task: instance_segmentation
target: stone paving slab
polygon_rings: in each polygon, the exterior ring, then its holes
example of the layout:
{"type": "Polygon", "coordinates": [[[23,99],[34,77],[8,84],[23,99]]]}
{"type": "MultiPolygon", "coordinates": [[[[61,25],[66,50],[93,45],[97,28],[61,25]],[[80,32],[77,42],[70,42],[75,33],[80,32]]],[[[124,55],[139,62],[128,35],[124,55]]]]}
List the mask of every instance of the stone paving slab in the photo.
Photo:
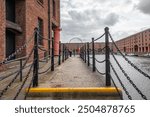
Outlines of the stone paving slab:
{"type": "Polygon", "coordinates": [[[97,73],[93,73],[90,67],[89,69],[86,64],[85,65],[81,59],[82,58],[77,57],[74,57],[70,58],[66,61],[60,66],[55,69],[55,74],[54,72],[51,76],[50,74],[45,75],[45,77],[47,80],[45,82],[39,83],[39,87],[70,87],[70,88],[73,87],[104,87],[104,77],[100,75],[97,73]]]}

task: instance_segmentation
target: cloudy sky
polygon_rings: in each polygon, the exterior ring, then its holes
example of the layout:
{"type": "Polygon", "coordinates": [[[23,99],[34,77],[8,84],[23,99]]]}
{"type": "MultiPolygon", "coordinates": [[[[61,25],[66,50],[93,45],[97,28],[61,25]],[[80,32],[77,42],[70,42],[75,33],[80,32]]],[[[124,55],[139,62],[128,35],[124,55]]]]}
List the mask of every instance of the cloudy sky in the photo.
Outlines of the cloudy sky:
{"type": "Polygon", "coordinates": [[[118,40],[125,37],[148,28],[150,28],[150,0],[60,0],[61,2],[61,26],[62,30],[61,35],[61,40],[64,42],[69,42],[69,40],[75,37],[81,38],[83,41],[87,41],[91,40],[92,37],[96,38],[103,34],[104,33],[104,29],[107,25],[110,29],[110,31],[113,36],[115,40],[118,40]]]}

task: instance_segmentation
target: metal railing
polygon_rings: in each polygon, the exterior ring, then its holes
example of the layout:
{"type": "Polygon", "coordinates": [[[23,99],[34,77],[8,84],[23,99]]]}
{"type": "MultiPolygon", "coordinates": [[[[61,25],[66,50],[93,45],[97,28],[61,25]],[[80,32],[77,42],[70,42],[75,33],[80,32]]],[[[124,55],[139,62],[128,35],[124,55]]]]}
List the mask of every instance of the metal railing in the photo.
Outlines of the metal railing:
{"type": "MultiPolygon", "coordinates": [[[[115,42],[109,31],[109,28],[107,27],[103,30],[105,30],[104,34],[103,34],[99,37],[96,39],[92,38],[92,40],[93,41],[89,42],[82,47],[80,52],[80,56],[87,65],[92,67],[92,71],[95,72],[96,70],[99,74],[104,75],[105,75],[106,80],[106,87],[108,87],[112,85],[111,82],[116,88],[117,91],[118,89],[116,83],[113,77],[112,76],[110,71],[111,71],[115,74],[116,78],[117,79],[119,83],[126,95],[127,95],[128,99],[132,100],[133,98],[129,92],[126,86],[118,74],[118,72],[115,68],[110,59],[110,55],[112,57],[119,68],[125,77],[142,98],[143,99],[147,100],[147,96],[142,92],[140,88],[138,88],[138,87],[130,77],[123,68],[121,64],[117,59],[116,60],[115,53],[111,50],[110,43],[110,39],[111,41],[111,42],[115,47],[117,50],[127,63],[135,69],[144,76],[149,79],[150,79],[150,76],[139,68],[124,55],[119,48],[115,42]],[[95,41],[97,41],[103,38],[105,35],[105,46],[101,49],[99,51],[102,55],[105,51],[105,59],[103,60],[99,60],[95,57],[96,53],[95,45],[95,41]],[[100,72],[96,66],[96,64],[103,64],[101,63],[105,63],[105,73],[100,72]],[[90,47],[91,45],[91,48],[90,47]],[[88,48],[85,48],[86,47],[88,48]],[[90,51],[91,50],[91,53],[90,51]]],[[[122,100],[122,98],[120,94],[118,90],[118,94],[122,100]]]]}
{"type": "Polygon", "coordinates": [[[28,96],[28,93],[31,87],[37,87],[38,85],[40,75],[47,73],[49,71],[54,71],[56,65],[61,65],[61,63],[68,59],[68,50],[65,44],[61,44],[61,42],[57,43],[58,45],[59,43],[59,51],[58,60],[55,60],[56,56],[55,58],[54,52],[56,51],[54,47],[55,40],[53,39],[44,38],[44,37],[40,35],[37,28],[35,28],[33,36],[29,40],[28,42],[13,53],[7,58],[0,62],[0,67],[1,67],[16,61],[20,61],[19,69],[18,69],[15,71],[14,72],[2,77],[0,77],[0,83],[5,82],[5,86],[2,87],[2,89],[0,89],[0,99],[3,99],[3,97],[8,90],[11,90],[11,87],[17,82],[18,84],[16,93],[14,92],[13,92],[14,94],[12,98],[10,98],[15,100],[18,99],[20,94],[22,90],[28,87],[28,90],[25,95],[24,98],[25,100],[28,96]],[[40,53],[50,51],[45,48],[40,46],[39,43],[39,37],[43,39],[44,40],[51,41],[51,55],[44,56],[44,58],[42,58],[40,57],[40,53]],[[25,57],[16,59],[10,61],[11,57],[12,58],[19,53],[23,52],[23,48],[24,49],[31,44],[31,41],[34,41],[34,43],[33,47],[29,53],[29,55],[25,57]],[[20,82],[17,81],[17,79],[20,74],[20,82]],[[6,78],[7,82],[6,84],[5,80],[6,78]],[[48,68],[46,67],[47,65],[48,67],[48,68]],[[48,62],[49,61],[51,62],[48,62]],[[42,65],[44,66],[41,66],[42,65]]]}

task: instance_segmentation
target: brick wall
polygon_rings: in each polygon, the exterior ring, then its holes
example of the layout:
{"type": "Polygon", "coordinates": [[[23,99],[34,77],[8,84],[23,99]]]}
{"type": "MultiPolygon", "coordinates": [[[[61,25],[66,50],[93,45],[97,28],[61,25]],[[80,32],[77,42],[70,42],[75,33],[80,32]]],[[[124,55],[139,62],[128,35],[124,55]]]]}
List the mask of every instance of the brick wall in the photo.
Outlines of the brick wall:
{"type": "Polygon", "coordinates": [[[4,59],[5,57],[5,27],[6,23],[5,18],[5,0],[0,0],[0,61],[4,59]]]}
{"type": "MultiPolygon", "coordinates": [[[[118,46],[121,51],[127,53],[127,54],[134,53],[139,55],[142,54],[150,53],[150,29],[147,29],[147,30],[140,32],[125,38],[118,41],[116,41],[117,46],[118,46]]],[[[113,48],[116,53],[117,51],[115,47],[113,48]]]]}

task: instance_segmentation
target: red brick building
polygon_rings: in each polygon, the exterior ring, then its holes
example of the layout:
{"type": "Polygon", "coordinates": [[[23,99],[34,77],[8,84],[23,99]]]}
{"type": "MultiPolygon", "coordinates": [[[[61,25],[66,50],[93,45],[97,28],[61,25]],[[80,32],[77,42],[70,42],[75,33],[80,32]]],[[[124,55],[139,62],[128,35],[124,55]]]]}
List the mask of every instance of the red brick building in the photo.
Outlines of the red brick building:
{"type": "MultiPolygon", "coordinates": [[[[149,54],[150,52],[150,29],[145,30],[143,31],[132,35],[118,41],[116,41],[117,46],[118,46],[121,51],[127,54],[133,54],[140,55],[149,54]]],[[[115,52],[117,52],[116,48],[113,46],[114,53],[115,52]]]]}
{"type": "MultiPolygon", "coordinates": [[[[60,37],[60,0],[0,0],[0,61],[1,61],[13,53],[20,47],[26,43],[33,35],[35,27],[39,27],[39,33],[44,36],[43,37],[52,39],[53,36],[55,40],[55,50],[59,50],[58,49],[59,45],[58,44],[60,37]]],[[[31,41],[30,45],[21,52],[14,58],[25,56],[29,53],[33,46],[33,41],[31,41]]],[[[41,39],[40,38],[39,43],[43,48],[48,49],[51,47],[49,41],[41,39]]],[[[55,51],[56,56],[59,52],[55,51]]]]}
{"type": "MultiPolygon", "coordinates": [[[[81,50],[79,49],[85,45],[85,43],[65,43],[65,44],[69,50],[74,51],[72,50],[76,50],[78,52],[81,50]]],[[[95,44],[95,51],[97,52],[101,51],[101,48],[102,50],[105,46],[105,43],[103,42],[95,42],[94,46],[95,44]]],[[[92,43],[89,44],[89,49],[92,50],[92,43]]]]}

